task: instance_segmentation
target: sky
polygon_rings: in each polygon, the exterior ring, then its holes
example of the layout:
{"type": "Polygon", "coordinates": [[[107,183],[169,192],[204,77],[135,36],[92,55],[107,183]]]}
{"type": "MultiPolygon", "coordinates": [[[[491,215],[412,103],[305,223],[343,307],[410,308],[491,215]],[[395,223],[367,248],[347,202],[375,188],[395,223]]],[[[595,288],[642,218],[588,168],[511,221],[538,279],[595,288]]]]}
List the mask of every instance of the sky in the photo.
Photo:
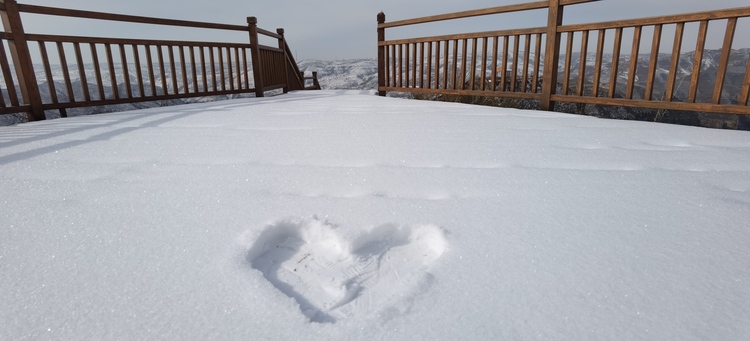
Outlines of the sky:
{"type": "MultiPolygon", "coordinates": [[[[191,0],[173,1],[131,0],[127,1],[99,0],[66,0],[62,6],[59,0],[19,0],[20,3],[135,15],[244,25],[248,16],[257,16],[260,28],[272,30],[283,26],[290,46],[298,59],[321,59],[328,60],[376,57],[376,15],[383,10],[389,21],[518,3],[522,0],[495,1],[483,0],[448,1],[412,0],[406,2],[399,0],[360,1],[356,0],[328,0],[321,2],[298,0],[271,2],[228,0],[191,0]]],[[[178,39],[245,42],[247,38],[241,33],[210,30],[175,29],[162,27],[115,23],[92,20],[71,20],[45,16],[24,15],[27,33],[52,33],[81,35],[94,33],[103,36],[165,39],[178,39]]],[[[593,3],[571,6],[566,9],[565,24],[572,24],[695,12],[748,6],[747,0],[604,0],[593,3]]],[[[542,11],[491,16],[391,29],[386,32],[387,38],[397,38],[518,28],[545,26],[546,12],[542,11]]],[[[708,48],[719,48],[724,30],[717,25],[709,30],[708,48]]],[[[737,34],[734,47],[750,47],[750,36],[737,34]]],[[[745,27],[750,27],[750,20],[740,20],[739,33],[745,27]]]]}

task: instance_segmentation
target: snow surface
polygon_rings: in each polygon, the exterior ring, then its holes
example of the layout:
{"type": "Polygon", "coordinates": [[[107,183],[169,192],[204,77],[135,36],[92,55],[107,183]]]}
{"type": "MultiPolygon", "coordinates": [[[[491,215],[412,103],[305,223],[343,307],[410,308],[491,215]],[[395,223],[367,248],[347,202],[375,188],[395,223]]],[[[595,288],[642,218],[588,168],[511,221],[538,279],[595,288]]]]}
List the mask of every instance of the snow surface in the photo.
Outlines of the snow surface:
{"type": "Polygon", "coordinates": [[[731,340],[750,339],[750,136],[747,132],[598,119],[591,117],[377,97],[368,92],[320,91],[61,119],[0,128],[0,340],[37,339],[78,340],[129,339],[409,339],[731,340]]]}

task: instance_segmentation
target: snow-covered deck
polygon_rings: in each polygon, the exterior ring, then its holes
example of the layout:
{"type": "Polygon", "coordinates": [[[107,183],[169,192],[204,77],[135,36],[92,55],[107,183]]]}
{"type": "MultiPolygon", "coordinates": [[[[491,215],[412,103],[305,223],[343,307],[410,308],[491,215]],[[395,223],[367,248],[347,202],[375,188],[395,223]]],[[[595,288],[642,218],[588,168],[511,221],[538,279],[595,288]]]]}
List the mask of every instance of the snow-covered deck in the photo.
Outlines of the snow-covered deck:
{"type": "Polygon", "coordinates": [[[34,339],[95,340],[118,339],[291,339],[571,339],[725,340],[750,338],[750,133],[598,119],[573,115],[382,98],[366,93],[322,91],[54,120],[0,128],[0,340],[34,339]]]}

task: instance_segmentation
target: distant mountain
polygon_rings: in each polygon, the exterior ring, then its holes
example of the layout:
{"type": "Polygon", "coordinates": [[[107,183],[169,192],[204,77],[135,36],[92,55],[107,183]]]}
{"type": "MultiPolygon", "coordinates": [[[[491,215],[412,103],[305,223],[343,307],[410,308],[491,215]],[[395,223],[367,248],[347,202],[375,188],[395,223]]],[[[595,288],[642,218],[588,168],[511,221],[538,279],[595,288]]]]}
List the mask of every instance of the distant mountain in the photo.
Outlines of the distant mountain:
{"type": "Polygon", "coordinates": [[[298,63],[300,70],[305,72],[308,76],[312,71],[317,71],[320,84],[322,89],[332,89],[373,90],[377,89],[378,84],[377,73],[377,59],[352,59],[350,60],[337,60],[333,61],[311,60],[303,60],[298,63]]]}

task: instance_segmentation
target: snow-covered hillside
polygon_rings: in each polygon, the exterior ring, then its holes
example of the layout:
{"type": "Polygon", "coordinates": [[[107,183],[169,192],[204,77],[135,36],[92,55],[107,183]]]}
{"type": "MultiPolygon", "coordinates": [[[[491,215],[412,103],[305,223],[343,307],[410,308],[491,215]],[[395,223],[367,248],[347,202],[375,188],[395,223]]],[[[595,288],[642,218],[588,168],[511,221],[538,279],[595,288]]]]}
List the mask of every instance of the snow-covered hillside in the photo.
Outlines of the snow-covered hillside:
{"type": "Polygon", "coordinates": [[[336,60],[332,61],[312,60],[303,60],[298,63],[300,70],[310,75],[313,71],[318,71],[318,78],[322,89],[339,90],[343,89],[356,90],[376,90],[378,85],[377,72],[377,59],[354,59],[352,60],[336,60]]]}
{"type": "Polygon", "coordinates": [[[750,139],[748,133],[629,121],[604,120],[583,116],[376,97],[370,92],[311,91],[264,98],[254,98],[52,120],[0,128],[0,340],[208,340],[431,340],[742,340],[750,337],[750,139]]]}

